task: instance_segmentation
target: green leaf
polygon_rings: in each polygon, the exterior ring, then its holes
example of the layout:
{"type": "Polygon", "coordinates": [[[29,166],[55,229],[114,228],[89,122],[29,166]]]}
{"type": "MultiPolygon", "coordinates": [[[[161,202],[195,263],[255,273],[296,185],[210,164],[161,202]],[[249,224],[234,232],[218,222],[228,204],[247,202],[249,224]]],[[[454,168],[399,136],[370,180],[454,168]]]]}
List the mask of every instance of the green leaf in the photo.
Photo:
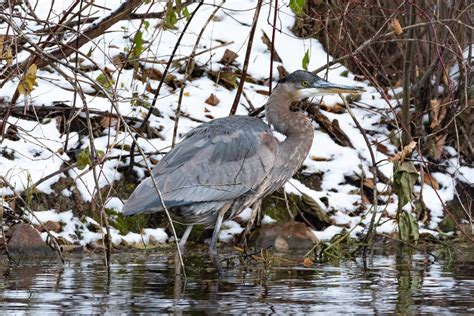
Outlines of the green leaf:
{"type": "Polygon", "coordinates": [[[398,219],[398,223],[399,235],[400,240],[404,241],[408,241],[409,237],[409,227],[406,220],[406,215],[405,217],[406,212],[402,212],[399,217],[398,219]]]}
{"type": "Polygon", "coordinates": [[[309,50],[310,49],[307,49],[305,54],[302,60],[302,67],[304,70],[308,70],[308,65],[310,61],[309,50]]]}
{"type": "MultiPolygon", "coordinates": [[[[114,209],[106,208],[105,210],[109,220],[110,225],[115,228],[119,231],[121,235],[125,235],[130,232],[140,233],[142,229],[146,226],[147,222],[147,217],[143,214],[139,214],[132,217],[125,217],[123,213],[119,212],[114,209]]],[[[100,217],[94,218],[94,219],[100,222],[100,217]]]]}
{"type": "Polygon", "coordinates": [[[398,197],[398,211],[400,211],[406,204],[412,200],[413,196],[413,188],[418,178],[418,173],[412,162],[405,161],[403,162],[394,164],[394,183],[393,187],[398,197]]]}
{"type": "Polygon", "coordinates": [[[134,46],[132,51],[132,55],[134,58],[138,58],[143,51],[143,33],[139,30],[138,30],[135,35],[134,40],[134,46]]]}
{"type": "Polygon", "coordinates": [[[114,85],[114,80],[112,80],[105,75],[104,73],[100,73],[96,78],[96,80],[103,88],[108,89],[112,88],[113,83],[114,85]]]}
{"type": "Polygon", "coordinates": [[[293,12],[297,15],[301,15],[302,14],[304,10],[305,0],[290,0],[289,6],[293,12]]]}
{"type": "Polygon", "coordinates": [[[419,238],[419,226],[417,220],[408,212],[404,211],[399,214],[398,221],[399,236],[400,240],[407,242],[412,241],[417,241],[419,238]]]}
{"type": "Polygon", "coordinates": [[[177,17],[175,10],[172,8],[170,8],[167,12],[165,17],[165,21],[164,26],[169,29],[174,28],[178,20],[177,17]]]}
{"type": "Polygon", "coordinates": [[[182,15],[187,19],[185,20],[189,20],[191,15],[190,14],[187,8],[188,7],[184,7],[182,11],[182,15]]]}
{"type": "Polygon", "coordinates": [[[83,170],[84,169],[88,166],[92,164],[92,162],[90,156],[90,152],[89,147],[87,147],[78,153],[76,157],[77,163],[77,167],[79,170],[83,170]]]}
{"type": "Polygon", "coordinates": [[[148,31],[150,24],[150,22],[146,20],[145,21],[144,19],[143,24],[145,31],[148,31]]]}
{"type": "Polygon", "coordinates": [[[414,241],[417,241],[419,238],[419,226],[417,220],[409,213],[407,213],[410,219],[410,228],[411,236],[414,241]]]}

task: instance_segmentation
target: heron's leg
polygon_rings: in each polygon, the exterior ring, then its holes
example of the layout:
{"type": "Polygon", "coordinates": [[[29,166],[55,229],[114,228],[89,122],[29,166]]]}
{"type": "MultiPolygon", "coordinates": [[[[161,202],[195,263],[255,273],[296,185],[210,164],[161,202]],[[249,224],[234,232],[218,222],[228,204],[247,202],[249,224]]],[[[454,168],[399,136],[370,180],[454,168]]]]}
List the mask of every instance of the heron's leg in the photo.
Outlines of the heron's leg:
{"type": "MultiPolygon", "coordinates": [[[[183,256],[185,248],[185,244],[192,230],[193,226],[194,225],[188,225],[185,230],[180,240],[178,245],[181,256],[183,256]]],[[[178,251],[176,251],[175,256],[175,274],[177,275],[181,275],[181,262],[178,251]]]]}
{"type": "Polygon", "coordinates": [[[192,230],[193,226],[194,225],[188,225],[185,230],[179,242],[179,246],[182,253],[183,253],[185,244],[186,243],[189,236],[192,230]]]}
{"type": "Polygon", "coordinates": [[[245,229],[243,233],[241,236],[240,242],[246,246],[247,244],[247,238],[250,234],[253,229],[257,227],[261,226],[262,215],[261,208],[261,206],[262,202],[260,198],[259,200],[255,202],[252,206],[252,213],[250,218],[246,225],[245,229]]]}
{"type": "Polygon", "coordinates": [[[218,237],[223,220],[225,214],[230,208],[232,204],[230,203],[225,205],[224,205],[220,210],[217,217],[213,233],[210,244],[210,254],[211,260],[214,265],[218,271],[218,274],[222,274],[223,272],[218,256],[217,249],[217,243],[218,237]]]}
{"type": "Polygon", "coordinates": [[[215,225],[213,233],[210,244],[210,257],[212,262],[218,271],[218,274],[222,274],[223,272],[219,259],[217,251],[217,242],[219,233],[222,223],[224,215],[224,213],[219,211],[218,216],[215,225]]]}

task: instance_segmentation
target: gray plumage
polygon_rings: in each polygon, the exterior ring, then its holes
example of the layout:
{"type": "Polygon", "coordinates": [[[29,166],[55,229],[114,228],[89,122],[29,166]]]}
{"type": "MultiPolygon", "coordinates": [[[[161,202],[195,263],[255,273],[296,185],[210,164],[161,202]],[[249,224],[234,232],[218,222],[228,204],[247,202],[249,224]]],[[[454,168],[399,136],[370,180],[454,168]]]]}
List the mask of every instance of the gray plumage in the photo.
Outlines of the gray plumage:
{"type": "Polygon", "coordinates": [[[152,174],[164,200],[160,200],[151,178],[145,179],[135,190],[122,208],[125,215],[130,215],[162,211],[164,203],[174,219],[190,225],[179,245],[183,246],[193,224],[201,224],[215,226],[210,248],[212,261],[221,273],[216,247],[218,233],[223,219],[235,217],[244,209],[282,186],[301,166],[311,147],[313,139],[313,126],[303,114],[289,111],[289,106],[292,101],[312,96],[334,93],[360,92],[360,88],[332,84],[307,71],[298,70],[279,82],[265,105],[267,121],[278,131],[286,135],[286,139],[281,143],[274,137],[270,127],[258,118],[245,116],[232,116],[216,119],[201,125],[187,133],[182,141],[173,148],[153,169],[152,174]]]}
{"type": "MultiPolygon", "coordinates": [[[[165,202],[166,208],[173,209],[176,216],[181,221],[188,224],[200,224],[213,225],[219,209],[225,202],[254,195],[261,181],[270,171],[273,167],[278,148],[270,127],[257,118],[245,116],[232,116],[214,120],[199,126],[185,135],[184,139],[163,158],[152,171],[165,202]],[[272,141],[265,143],[262,139],[268,138],[272,141]]],[[[163,206],[156,192],[152,179],[147,177],[136,189],[127,202],[125,208],[125,215],[154,212],[163,210],[163,206]]]]}

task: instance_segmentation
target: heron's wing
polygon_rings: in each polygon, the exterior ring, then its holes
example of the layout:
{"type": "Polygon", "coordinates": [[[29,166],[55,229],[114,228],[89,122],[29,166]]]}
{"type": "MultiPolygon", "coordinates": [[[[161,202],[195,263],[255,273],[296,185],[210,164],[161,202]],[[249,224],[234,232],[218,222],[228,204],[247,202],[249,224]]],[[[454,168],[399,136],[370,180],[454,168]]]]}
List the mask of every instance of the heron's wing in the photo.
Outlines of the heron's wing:
{"type": "MultiPolygon", "coordinates": [[[[270,128],[258,118],[243,116],[232,116],[207,122],[194,129],[157,164],[152,173],[161,192],[165,203],[169,208],[200,202],[220,201],[231,200],[254,191],[273,167],[278,149],[278,142],[273,136],[270,128]]],[[[124,214],[129,215],[149,210],[156,211],[162,209],[161,201],[158,196],[151,178],[147,178],[137,188],[124,206],[124,214]]]]}

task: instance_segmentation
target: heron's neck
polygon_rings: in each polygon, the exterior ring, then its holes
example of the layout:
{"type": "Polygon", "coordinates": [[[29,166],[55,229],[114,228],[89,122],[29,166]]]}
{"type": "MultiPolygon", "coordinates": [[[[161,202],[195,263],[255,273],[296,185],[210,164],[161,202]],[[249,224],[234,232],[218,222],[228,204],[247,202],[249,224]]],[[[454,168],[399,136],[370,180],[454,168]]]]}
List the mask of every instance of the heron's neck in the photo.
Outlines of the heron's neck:
{"type": "Polygon", "coordinates": [[[288,177],[281,177],[281,185],[289,179],[301,166],[304,160],[307,156],[313,143],[314,130],[310,121],[303,114],[290,111],[290,103],[292,99],[289,95],[285,95],[285,91],[278,91],[278,86],[271,95],[266,105],[266,116],[269,123],[273,126],[275,130],[287,136],[285,140],[280,144],[277,159],[276,165],[284,166],[285,170],[291,170],[288,177]]]}
{"type": "Polygon", "coordinates": [[[270,96],[265,107],[267,120],[273,126],[275,130],[291,138],[298,137],[310,138],[312,142],[313,134],[313,129],[309,120],[302,114],[290,111],[290,104],[295,98],[290,95],[288,95],[286,91],[280,91],[278,86],[270,96]]]}

